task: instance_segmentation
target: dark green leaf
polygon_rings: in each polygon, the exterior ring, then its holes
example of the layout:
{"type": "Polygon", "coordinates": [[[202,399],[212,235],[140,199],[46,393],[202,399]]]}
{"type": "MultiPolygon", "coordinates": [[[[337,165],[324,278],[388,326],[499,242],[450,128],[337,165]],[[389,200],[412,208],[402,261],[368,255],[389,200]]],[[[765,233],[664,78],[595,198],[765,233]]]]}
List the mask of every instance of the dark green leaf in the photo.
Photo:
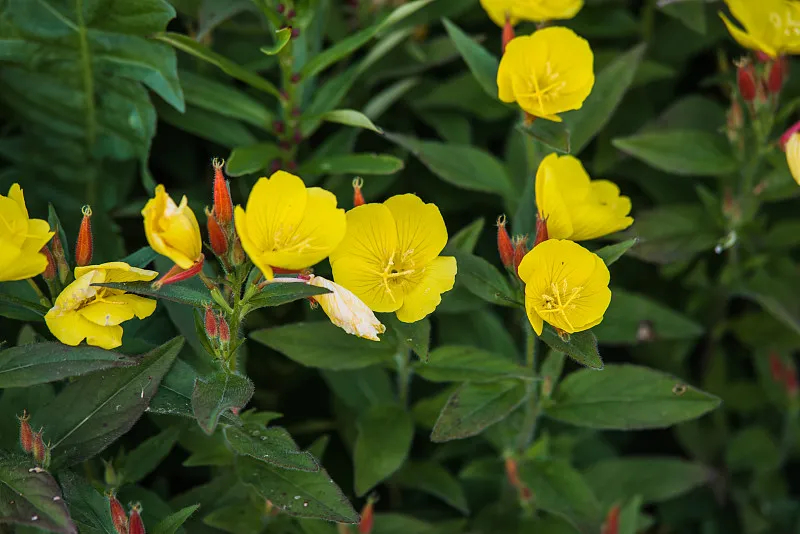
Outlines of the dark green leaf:
{"type": "Polygon", "coordinates": [[[178,530],[201,505],[197,504],[181,509],[181,510],[166,517],[155,526],[153,530],[153,534],[175,534],[178,530]]]}
{"type": "Polygon", "coordinates": [[[170,452],[178,440],[180,432],[177,427],[171,427],[152,437],[142,442],[126,456],[121,470],[124,484],[133,484],[140,481],[157,468],[170,452]]]}
{"type": "Polygon", "coordinates": [[[344,154],[313,159],[298,169],[298,174],[318,174],[329,175],[334,174],[377,175],[392,175],[403,169],[404,161],[391,155],[379,154],[344,154]]]}
{"type": "Polygon", "coordinates": [[[385,404],[375,406],[360,415],[356,423],[358,433],[354,448],[355,486],[356,494],[361,497],[382,481],[389,477],[402,466],[408,456],[414,433],[413,419],[400,405],[385,404]]]}
{"type": "Polygon", "coordinates": [[[431,337],[431,324],[429,319],[425,318],[414,323],[406,323],[398,320],[395,314],[384,314],[384,318],[394,332],[401,343],[410,349],[423,361],[428,361],[429,348],[431,337]]]}
{"type": "MultiPolygon", "coordinates": [[[[195,383],[199,377],[197,371],[183,360],[178,359],[164,378],[159,386],[158,392],[150,403],[150,412],[165,415],[172,415],[189,418],[194,418],[191,401],[195,383]]],[[[223,414],[223,418],[230,421],[232,417],[228,414],[223,414]]]]}
{"type": "Polygon", "coordinates": [[[376,342],[350,335],[329,322],[315,322],[313,323],[299,323],[251,332],[250,337],[256,341],[284,354],[291,359],[305,366],[336,370],[356,369],[390,361],[396,350],[393,345],[384,341],[376,342]]]}
{"type": "MultiPolygon", "coordinates": [[[[383,134],[383,130],[375,125],[366,115],[358,111],[350,109],[341,109],[324,112],[326,113],[302,119],[309,124],[316,124],[321,121],[325,121],[355,127],[361,128],[373,131],[379,134],[383,134]]],[[[303,127],[303,131],[307,132],[307,127],[303,127]]]]}
{"type": "Polygon", "coordinates": [[[143,356],[137,366],[95,372],[69,383],[48,406],[34,414],[32,424],[45,429],[44,437],[52,443],[53,461],[55,465],[68,465],[88,459],[100,452],[129,430],[147,408],[158,387],[162,377],[166,374],[184,343],[183,338],[175,338],[143,356]]]}
{"type": "Polygon", "coordinates": [[[283,512],[292,516],[322,519],[352,524],[358,522],[359,517],[340,489],[333,481],[324,469],[317,472],[309,472],[280,469],[247,457],[239,457],[237,461],[236,468],[239,478],[244,482],[252,486],[264,499],[268,499],[283,512]]]}
{"type": "Polygon", "coordinates": [[[81,534],[118,534],[113,524],[110,513],[108,499],[85,479],[70,471],[65,471],[59,474],[59,481],[62,487],[65,500],[69,508],[69,513],[81,534]]]}
{"type": "Polygon", "coordinates": [[[260,51],[265,54],[270,56],[278,54],[286,45],[291,40],[292,28],[288,27],[279,29],[275,33],[275,43],[269,47],[265,46],[260,48],[260,51]]]}
{"type": "Polygon", "coordinates": [[[238,146],[255,144],[258,140],[245,125],[238,121],[213,112],[193,106],[188,106],[185,112],[181,113],[156,101],[156,109],[160,120],[185,132],[228,148],[233,148],[238,146]]]}
{"type": "Polygon", "coordinates": [[[705,34],[707,25],[706,18],[706,10],[703,2],[695,1],[685,1],[681,2],[675,2],[660,5],[660,9],[665,13],[678,19],[686,26],[699,34],[705,34]]]}
{"type": "Polygon", "coordinates": [[[633,227],[629,232],[639,236],[639,242],[630,251],[630,255],[653,263],[666,264],[691,259],[700,252],[712,250],[722,234],[722,230],[716,230],[715,224],[703,207],[692,204],[674,204],[657,208],[638,214],[633,227]]]}
{"type": "Polygon", "coordinates": [[[192,396],[192,409],[197,422],[207,435],[213,434],[222,413],[231,409],[241,409],[248,403],[254,392],[254,384],[246,377],[238,374],[227,372],[217,372],[206,378],[197,378],[192,396]]]}
{"type": "Polygon", "coordinates": [[[243,122],[261,129],[271,131],[274,118],[272,113],[265,105],[238,88],[187,70],[180,70],[179,74],[184,90],[187,103],[195,107],[221,115],[228,118],[243,122]]]}
{"type": "Polygon", "coordinates": [[[240,428],[228,426],[224,428],[223,433],[227,442],[236,454],[250,457],[261,462],[265,462],[284,469],[291,469],[314,472],[319,471],[320,467],[316,459],[309,453],[300,449],[286,430],[280,427],[274,427],[264,428],[263,425],[247,424],[240,428]]]}
{"type": "Polygon", "coordinates": [[[465,381],[494,381],[511,378],[522,377],[531,377],[530,370],[522,367],[510,360],[500,355],[470,346],[441,346],[430,352],[430,360],[426,363],[417,363],[414,367],[416,373],[428,380],[438,382],[465,381]]]}
{"type": "Polygon", "coordinates": [[[322,375],[335,396],[350,409],[355,413],[359,414],[375,405],[395,402],[394,384],[389,375],[388,371],[381,366],[376,365],[360,369],[339,371],[323,370],[322,375]]]}
{"type": "Polygon", "coordinates": [[[83,375],[94,371],[135,365],[136,361],[118,353],[86,345],[72,347],[57,343],[46,342],[23,345],[0,351],[0,388],[22,387],[55,381],[70,377],[83,375]]]}
{"type": "Polygon", "coordinates": [[[157,254],[151,247],[147,246],[141,248],[133,253],[119,261],[121,261],[137,268],[146,268],[150,263],[154,261],[157,256],[157,254]]]}
{"type": "Polygon", "coordinates": [[[444,252],[447,255],[453,255],[458,251],[472,254],[483,231],[485,224],[485,218],[479,218],[463,228],[450,238],[444,252]]]}
{"type": "Polygon", "coordinates": [[[20,455],[13,455],[0,451],[0,524],[25,525],[63,534],[78,534],[77,528],[71,519],[58,484],[48,472],[34,467],[30,458],[20,455]]]}
{"type": "Polygon", "coordinates": [[[567,334],[563,339],[550,325],[545,324],[541,338],[552,349],[566,354],[575,361],[589,368],[599,370],[603,369],[604,365],[598,350],[596,337],[591,330],[571,334],[567,334]]]}
{"type": "Polygon", "coordinates": [[[697,389],[669,375],[644,367],[632,365],[610,365],[600,372],[588,369],[582,369],[567,376],[557,390],[553,398],[554,403],[546,408],[546,414],[553,418],[576,425],[590,428],[624,430],[654,428],[662,428],[699,417],[719,406],[720,399],[697,389]]]}
{"type": "MultiPolygon", "coordinates": [[[[44,317],[49,310],[42,304],[5,292],[0,292],[0,315],[19,320],[36,320],[44,317]],[[32,313],[33,317],[28,316],[32,313]]],[[[0,290],[10,290],[13,283],[3,283],[0,290]]]]}
{"type": "Polygon", "coordinates": [[[226,164],[226,171],[229,176],[235,177],[244,175],[257,173],[267,168],[280,154],[280,150],[278,146],[273,143],[265,142],[252,145],[237,147],[233,149],[226,164]]]}
{"type": "Polygon", "coordinates": [[[604,262],[608,266],[614,263],[626,253],[631,247],[635,246],[638,242],[638,238],[633,238],[611,245],[606,246],[598,250],[594,251],[604,262]]]}
{"type": "Polygon", "coordinates": [[[467,35],[457,26],[447,19],[443,19],[443,23],[450,38],[478,82],[488,95],[496,99],[498,98],[497,73],[499,64],[498,59],[467,35]]]}
{"type": "Polygon", "coordinates": [[[768,473],[779,467],[781,462],[781,452],[775,439],[767,429],[761,426],[747,426],[727,440],[725,451],[725,465],[731,472],[745,472],[768,473]]]}
{"type": "Polygon", "coordinates": [[[508,277],[503,275],[497,268],[481,257],[465,253],[456,253],[458,268],[457,280],[461,282],[471,292],[487,302],[508,306],[521,306],[521,295],[517,295],[508,281],[508,277]]]}
{"type": "Polygon", "coordinates": [[[571,152],[571,134],[564,122],[556,122],[539,118],[530,123],[522,123],[517,126],[520,131],[538,141],[547,147],[559,152],[567,154],[571,152]]]}
{"type": "Polygon", "coordinates": [[[324,288],[303,283],[293,282],[273,282],[266,285],[263,290],[257,293],[248,301],[249,309],[258,309],[264,307],[269,307],[280,306],[294,301],[303,299],[318,295],[329,293],[330,291],[324,288]]]}
{"type": "Polygon", "coordinates": [[[164,299],[183,304],[200,308],[211,304],[211,298],[209,294],[203,293],[183,283],[168,284],[158,289],[154,289],[151,282],[123,282],[119,283],[100,283],[92,285],[123,290],[127,292],[160,299],[164,299]]]}
{"type": "Polygon", "coordinates": [[[673,174],[693,176],[723,176],[736,172],[739,166],[727,141],[722,134],[691,130],[671,130],[641,133],[630,137],[613,139],[613,146],[657,169],[673,174]]]}
{"type": "Polygon", "coordinates": [[[525,400],[526,390],[524,382],[513,380],[509,380],[501,382],[481,383],[465,383],[458,388],[450,398],[438,418],[431,434],[431,441],[440,442],[464,438],[477,435],[491,425],[503,419],[525,400]]]}
{"type": "Polygon", "coordinates": [[[406,463],[401,470],[396,473],[392,481],[400,486],[428,493],[440,499],[465,514],[469,514],[469,508],[465,493],[459,481],[443,467],[435,462],[417,462],[411,461],[406,463]]]}
{"type": "Polygon", "coordinates": [[[754,276],[740,289],[739,293],[759,303],[767,312],[800,335],[800,304],[793,291],[787,291],[787,288],[795,287],[800,276],[794,276],[789,277],[776,275],[771,275],[767,272],[761,271],[754,276]]]}

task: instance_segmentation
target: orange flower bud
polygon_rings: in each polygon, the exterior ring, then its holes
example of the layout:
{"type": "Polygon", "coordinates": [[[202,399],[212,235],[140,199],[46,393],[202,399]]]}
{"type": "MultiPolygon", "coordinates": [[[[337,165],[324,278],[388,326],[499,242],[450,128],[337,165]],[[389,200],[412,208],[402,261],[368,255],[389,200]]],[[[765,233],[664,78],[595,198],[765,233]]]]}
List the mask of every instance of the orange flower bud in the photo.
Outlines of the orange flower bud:
{"type": "Polygon", "coordinates": [[[788,67],[788,62],[785,57],[781,56],[774,61],[770,66],[767,81],[767,89],[770,94],[779,94],[781,91],[785,80],[788,67]]]}
{"type": "Polygon", "coordinates": [[[46,244],[40,251],[44,255],[47,260],[47,266],[42,274],[43,278],[48,282],[54,281],[57,273],[57,266],[54,258],[46,244]]]}
{"type": "Polygon", "coordinates": [[[218,222],[213,212],[206,209],[207,221],[207,228],[209,237],[209,241],[211,248],[216,255],[222,258],[227,254],[228,248],[228,241],[225,233],[218,222]]]}
{"type": "Polygon", "coordinates": [[[548,232],[547,224],[547,220],[541,218],[537,213],[536,230],[536,234],[534,243],[534,247],[539,244],[549,239],[548,232]]]}
{"type": "Polygon", "coordinates": [[[199,258],[189,269],[183,270],[179,267],[175,265],[165,274],[158,280],[152,283],[153,289],[158,289],[164,285],[168,285],[174,283],[186,280],[198,274],[202,269],[204,262],[204,256],[202,253],[199,258]]]}
{"type": "Polygon", "coordinates": [[[737,67],[737,83],[740,95],[745,102],[750,102],[755,99],[757,91],[755,73],[752,65],[746,60],[740,63],[737,67]]]}
{"type": "Polygon", "coordinates": [[[228,323],[222,315],[220,315],[219,320],[219,339],[221,343],[225,344],[230,341],[230,331],[228,323]]]}
{"type": "Polygon", "coordinates": [[[358,207],[366,203],[365,202],[361,189],[364,183],[362,177],[356,177],[352,182],[352,186],[354,191],[353,202],[354,207],[358,207]]]}
{"type": "Polygon", "coordinates": [[[502,52],[504,53],[507,46],[509,42],[515,38],[515,32],[512,24],[511,23],[510,16],[507,12],[505,18],[505,23],[502,32],[502,52]]]}
{"type": "Polygon", "coordinates": [[[219,333],[219,325],[215,314],[212,308],[209,306],[205,308],[205,315],[204,319],[205,329],[207,335],[209,339],[214,339],[218,337],[219,333]]]}
{"type": "Polygon", "coordinates": [[[619,525],[620,505],[614,505],[609,511],[607,515],[606,520],[602,527],[601,534],[618,534],[619,530],[619,525]]]}
{"type": "Polygon", "coordinates": [[[29,423],[30,416],[24,409],[22,416],[17,416],[20,423],[20,444],[25,453],[31,453],[33,445],[33,433],[29,423]]]}
{"type": "Polygon", "coordinates": [[[368,499],[368,500],[361,512],[361,519],[358,525],[358,534],[370,534],[372,530],[374,522],[374,510],[373,512],[374,503],[372,499],[368,499]]]}
{"type": "Polygon", "coordinates": [[[118,534],[128,534],[128,518],[123,506],[116,497],[116,496],[113,492],[107,494],[112,521],[115,529],[118,534]]]}
{"type": "Polygon", "coordinates": [[[80,227],[75,253],[76,266],[85,266],[91,264],[93,253],[93,240],[91,222],[92,211],[90,205],[85,205],[82,209],[83,218],[80,227]]]}
{"type": "Polygon", "coordinates": [[[513,260],[514,272],[517,272],[518,268],[524,257],[528,252],[527,242],[528,236],[516,236],[513,241],[514,249],[514,258],[513,260]]]}
{"type": "Polygon", "coordinates": [[[514,265],[514,248],[509,234],[506,228],[506,215],[501,215],[497,220],[497,246],[501,261],[505,267],[510,268],[514,265]]]}
{"type": "Polygon", "coordinates": [[[506,475],[509,482],[512,487],[518,488],[522,486],[522,483],[518,475],[518,468],[516,460],[512,457],[505,457],[505,465],[506,475]]]}
{"type": "Polygon", "coordinates": [[[215,158],[212,162],[215,170],[214,187],[214,214],[218,222],[223,226],[227,226],[231,223],[233,215],[233,206],[227,181],[224,176],[222,169],[225,160],[220,160],[215,158]]]}
{"type": "Polygon", "coordinates": [[[138,503],[132,506],[130,514],[129,523],[129,527],[128,534],[146,534],[146,532],[140,515],[141,511],[141,505],[138,503]]]}

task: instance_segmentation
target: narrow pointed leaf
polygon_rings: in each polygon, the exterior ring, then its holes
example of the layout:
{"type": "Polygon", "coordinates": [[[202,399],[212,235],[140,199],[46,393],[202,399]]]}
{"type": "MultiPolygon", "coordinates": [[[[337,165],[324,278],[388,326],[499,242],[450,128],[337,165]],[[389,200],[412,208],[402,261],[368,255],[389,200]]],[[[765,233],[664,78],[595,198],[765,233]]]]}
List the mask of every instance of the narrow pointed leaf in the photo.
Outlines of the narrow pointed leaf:
{"type": "Polygon", "coordinates": [[[356,423],[358,431],[354,449],[355,483],[356,495],[362,496],[399,469],[405,461],[410,451],[414,430],[413,420],[408,412],[398,405],[385,404],[374,406],[360,416],[356,423]]]}
{"type": "Polygon", "coordinates": [[[265,428],[261,425],[247,424],[240,428],[234,427],[225,427],[223,433],[228,444],[236,454],[249,457],[285,469],[293,469],[303,471],[315,472],[320,470],[320,466],[316,459],[309,453],[300,449],[286,430],[280,427],[273,427],[265,428]]]}
{"type": "Polygon", "coordinates": [[[568,154],[572,151],[571,140],[571,134],[566,124],[538,118],[529,124],[522,123],[517,127],[520,131],[538,141],[544,145],[558,152],[568,154]]]}
{"type": "Polygon", "coordinates": [[[456,439],[461,439],[479,434],[489,426],[501,420],[522,403],[526,395],[526,388],[522,381],[508,380],[502,382],[480,383],[466,383],[460,386],[452,395],[440,414],[431,434],[431,441],[440,442],[456,439]]]}
{"type": "Polygon", "coordinates": [[[213,434],[222,413],[233,408],[241,409],[248,403],[254,392],[254,384],[246,377],[238,374],[226,372],[218,372],[206,378],[199,378],[195,383],[192,399],[192,407],[194,415],[203,431],[207,434],[213,434]]]}
{"type": "Polygon", "coordinates": [[[597,370],[602,370],[604,365],[598,350],[597,339],[591,330],[569,334],[567,339],[562,338],[551,326],[546,324],[541,338],[552,349],[566,354],[571,358],[582,365],[597,370]]]}
{"type": "Polygon", "coordinates": [[[153,534],[175,534],[196,510],[197,511],[200,506],[199,504],[196,505],[188,506],[162,519],[153,529],[153,534]]]}
{"type": "Polygon", "coordinates": [[[626,253],[627,251],[638,243],[638,238],[633,238],[615,244],[606,246],[594,251],[604,262],[608,266],[614,263],[626,253]]]}
{"type": "Polygon", "coordinates": [[[283,283],[275,281],[266,286],[249,300],[249,306],[253,309],[258,309],[264,307],[271,307],[283,305],[291,302],[323,294],[330,293],[328,289],[303,283],[293,282],[289,282],[283,283]]]}
{"type": "Polygon", "coordinates": [[[275,32],[275,43],[270,47],[265,46],[260,48],[260,51],[265,54],[271,56],[278,54],[288,43],[291,38],[292,29],[289,27],[285,27],[275,32]]]}
{"type": "Polygon", "coordinates": [[[178,283],[166,285],[158,289],[154,289],[151,282],[124,282],[120,283],[99,283],[93,285],[123,290],[127,292],[149,297],[168,300],[195,307],[204,307],[211,304],[211,298],[209,294],[201,292],[184,283],[178,283]]]}
{"type": "Polygon", "coordinates": [[[465,33],[456,25],[447,19],[443,19],[443,23],[448,34],[453,43],[480,85],[488,95],[495,99],[498,99],[497,73],[499,65],[498,59],[465,33]]]}

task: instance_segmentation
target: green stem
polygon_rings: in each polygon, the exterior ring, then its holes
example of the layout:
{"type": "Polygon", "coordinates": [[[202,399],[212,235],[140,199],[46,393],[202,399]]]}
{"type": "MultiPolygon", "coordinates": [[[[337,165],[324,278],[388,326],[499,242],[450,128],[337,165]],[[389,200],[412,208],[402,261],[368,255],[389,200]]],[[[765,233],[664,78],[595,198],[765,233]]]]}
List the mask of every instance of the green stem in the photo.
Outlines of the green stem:
{"type": "Polygon", "coordinates": [[[32,278],[28,278],[27,281],[30,286],[36,293],[38,297],[41,304],[49,309],[52,307],[52,303],[44,294],[32,278]]]}
{"type": "Polygon", "coordinates": [[[402,406],[407,408],[410,382],[413,371],[410,366],[410,351],[404,347],[400,347],[395,355],[395,360],[397,367],[397,383],[398,397],[402,406]]]}
{"type": "MultiPolygon", "coordinates": [[[[539,390],[537,381],[531,381],[528,385],[528,399],[525,410],[525,417],[518,436],[517,449],[521,453],[530,446],[535,437],[539,418],[541,414],[541,408],[539,400],[539,390]]],[[[525,319],[526,341],[525,362],[535,375],[537,372],[537,354],[536,350],[537,336],[533,330],[526,317],[525,319]]]]}

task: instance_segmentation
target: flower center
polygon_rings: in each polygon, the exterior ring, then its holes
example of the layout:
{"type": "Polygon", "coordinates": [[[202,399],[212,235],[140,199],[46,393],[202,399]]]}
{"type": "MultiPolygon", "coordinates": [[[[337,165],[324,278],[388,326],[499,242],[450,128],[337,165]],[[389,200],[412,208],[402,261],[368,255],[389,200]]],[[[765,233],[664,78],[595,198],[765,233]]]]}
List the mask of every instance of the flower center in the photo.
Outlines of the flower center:
{"type": "Polygon", "coordinates": [[[383,271],[375,271],[380,277],[385,290],[395,302],[394,289],[407,283],[410,276],[414,274],[417,270],[412,257],[414,250],[410,249],[401,254],[396,251],[392,253],[388,260],[383,267],[383,271]]]}
{"type": "Polygon", "coordinates": [[[529,91],[517,96],[530,97],[535,97],[538,101],[540,107],[544,112],[544,104],[558,97],[566,85],[566,82],[560,78],[560,72],[554,71],[551,63],[547,62],[543,73],[536,72],[531,76],[529,86],[529,91]]]}
{"type": "Polygon", "coordinates": [[[579,286],[570,288],[566,279],[563,279],[560,285],[554,282],[551,284],[550,291],[541,295],[542,300],[541,309],[537,310],[540,313],[553,314],[557,314],[561,315],[568,326],[572,329],[574,328],[569,319],[567,312],[576,308],[574,301],[580,297],[583,287],[579,286]]]}

